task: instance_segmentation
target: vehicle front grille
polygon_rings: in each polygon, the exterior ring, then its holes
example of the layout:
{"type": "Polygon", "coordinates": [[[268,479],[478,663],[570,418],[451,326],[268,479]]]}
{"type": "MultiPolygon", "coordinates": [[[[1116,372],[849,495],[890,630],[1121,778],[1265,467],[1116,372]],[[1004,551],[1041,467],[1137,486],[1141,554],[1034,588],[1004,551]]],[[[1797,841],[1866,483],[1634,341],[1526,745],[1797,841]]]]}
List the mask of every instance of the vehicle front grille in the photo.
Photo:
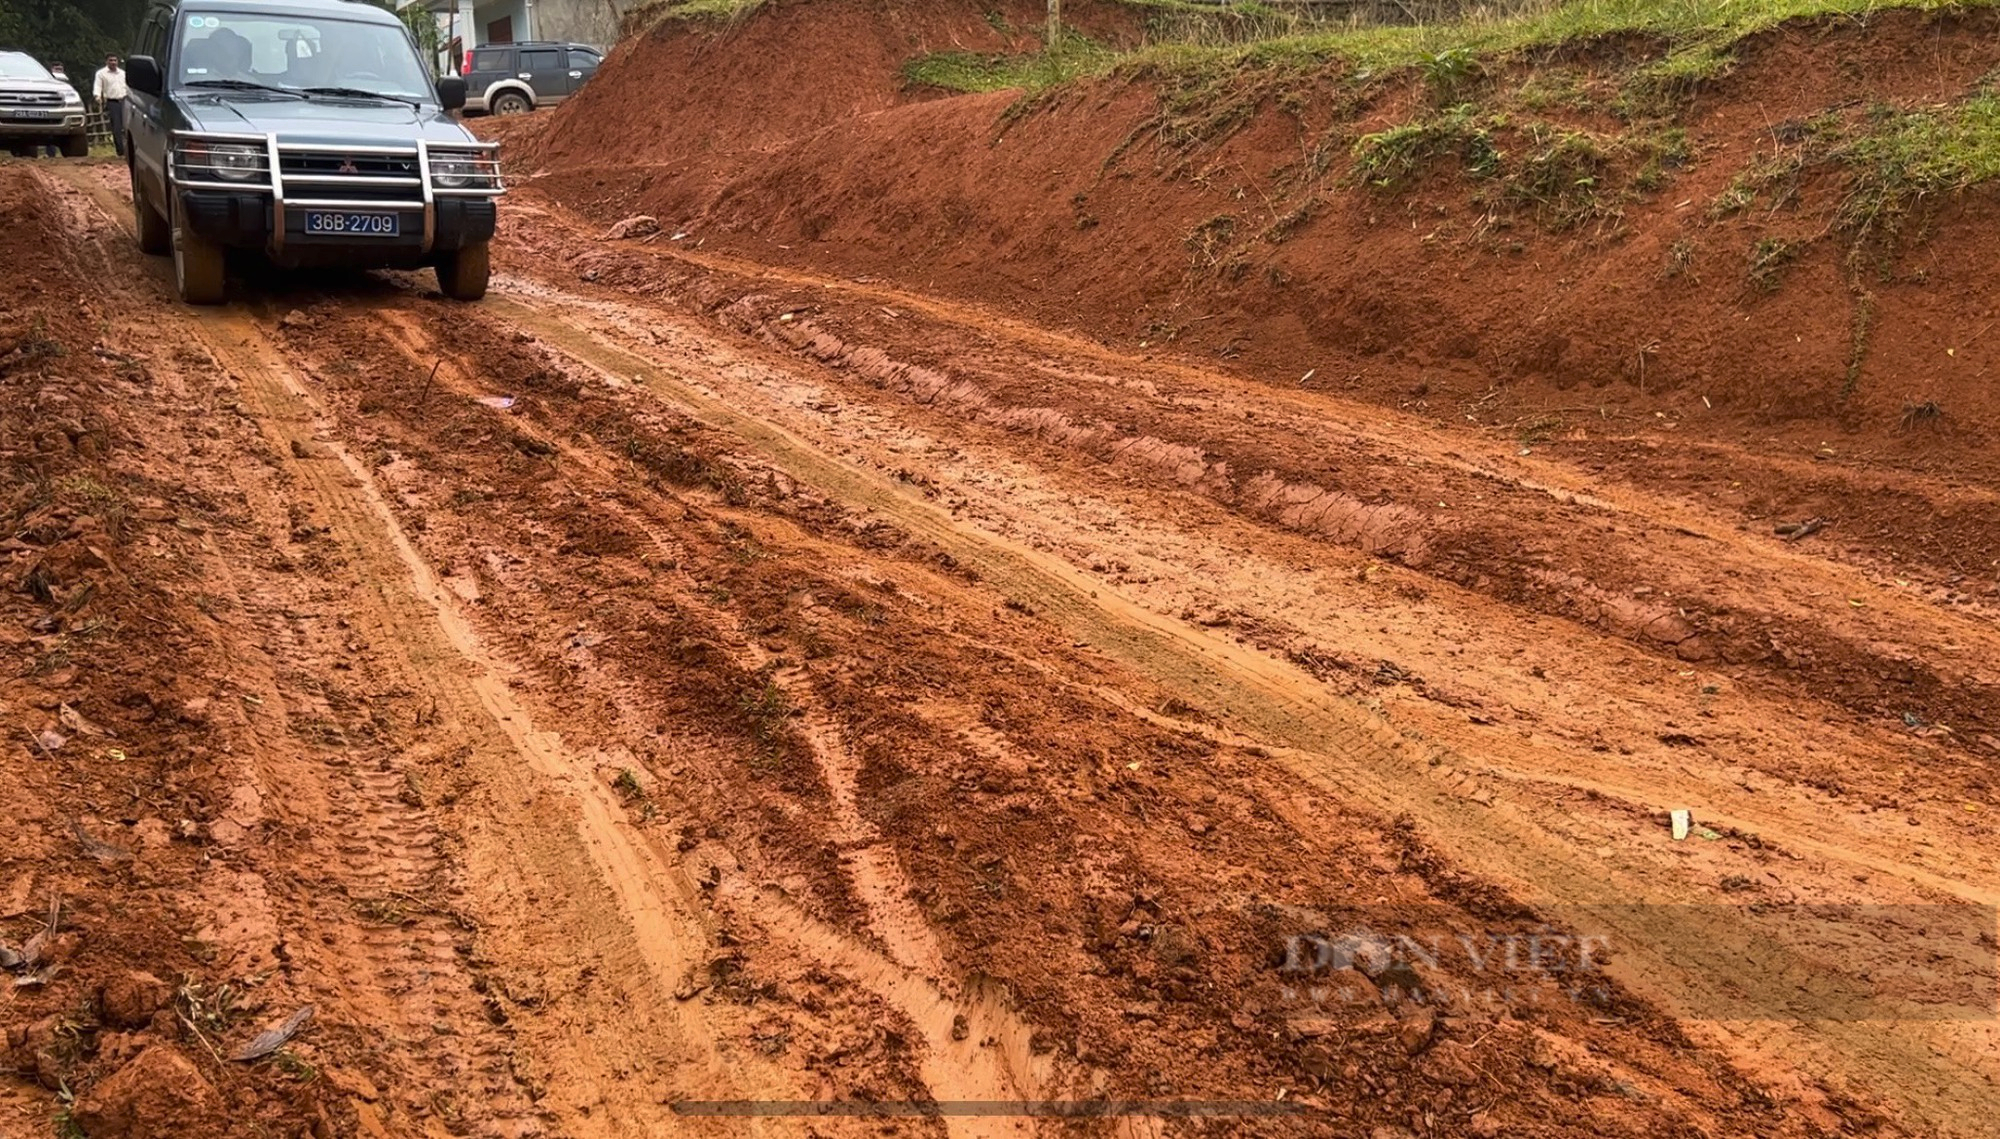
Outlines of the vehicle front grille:
{"type": "Polygon", "coordinates": [[[291,150],[280,147],[280,171],[288,198],[350,202],[362,204],[418,201],[423,197],[420,170],[417,154],[350,154],[335,150],[291,150]]]}
{"type": "Polygon", "coordinates": [[[281,157],[281,172],[287,178],[310,175],[369,177],[401,177],[414,179],[419,175],[416,157],[358,155],[348,156],[333,152],[308,152],[304,153],[282,152],[281,157]]]}
{"type": "Polygon", "coordinates": [[[59,92],[34,90],[32,91],[0,91],[0,113],[11,107],[61,107],[65,101],[59,92]]]}

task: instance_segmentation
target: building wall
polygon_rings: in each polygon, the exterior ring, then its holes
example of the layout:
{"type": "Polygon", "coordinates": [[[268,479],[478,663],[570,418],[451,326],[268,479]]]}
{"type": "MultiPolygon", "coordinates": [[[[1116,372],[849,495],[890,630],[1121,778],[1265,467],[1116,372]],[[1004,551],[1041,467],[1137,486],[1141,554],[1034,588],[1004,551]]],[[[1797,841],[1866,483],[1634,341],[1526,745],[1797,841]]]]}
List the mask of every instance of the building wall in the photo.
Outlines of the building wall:
{"type": "MultiPolygon", "coordinates": [[[[456,36],[467,49],[490,43],[495,23],[503,19],[510,20],[512,41],[533,39],[583,43],[608,48],[616,41],[621,14],[628,0],[433,0],[405,0],[409,3],[423,3],[437,14],[442,42],[448,46],[456,36]]],[[[454,70],[448,57],[441,61],[441,72],[454,70]]]]}
{"type": "Polygon", "coordinates": [[[617,41],[622,9],[627,5],[609,0],[533,0],[538,38],[588,44],[608,48],[617,41]]]}
{"type": "Polygon", "coordinates": [[[493,22],[503,17],[511,17],[515,41],[530,39],[577,42],[609,47],[617,38],[620,7],[611,0],[496,0],[491,3],[474,5],[475,44],[488,43],[488,31],[493,22]]]}

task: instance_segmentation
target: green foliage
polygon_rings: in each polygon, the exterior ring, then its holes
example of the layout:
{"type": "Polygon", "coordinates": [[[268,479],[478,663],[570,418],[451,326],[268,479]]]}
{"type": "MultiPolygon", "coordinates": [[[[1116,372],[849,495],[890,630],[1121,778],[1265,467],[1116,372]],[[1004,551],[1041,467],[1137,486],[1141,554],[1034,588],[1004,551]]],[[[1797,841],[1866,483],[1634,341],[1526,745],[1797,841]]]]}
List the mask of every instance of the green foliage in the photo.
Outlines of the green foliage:
{"type": "Polygon", "coordinates": [[[1437,52],[1422,55],[1417,64],[1434,101],[1441,105],[1458,101],[1458,97],[1484,74],[1484,66],[1469,47],[1453,47],[1437,52]]]}
{"type": "Polygon", "coordinates": [[[1509,198],[1532,207],[1546,227],[1556,230],[1566,229],[1600,213],[1605,207],[1604,185],[1611,159],[1606,143],[1587,131],[1554,127],[1545,123],[1532,123],[1526,132],[1529,146],[1517,169],[1510,171],[1504,181],[1509,198]]]}
{"type": "Polygon", "coordinates": [[[2000,92],[1989,86],[1957,105],[1904,110],[1888,106],[1872,107],[1862,127],[1833,149],[1829,157],[1849,171],[1848,191],[1840,209],[1840,222],[1862,236],[1884,227],[1893,227],[1902,214],[1926,197],[1959,190],[2000,177],[2000,92]]]}
{"type": "Polygon", "coordinates": [[[651,3],[640,3],[625,14],[628,28],[665,20],[678,20],[728,22],[743,18],[760,6],[763,0],[651,0],[651,3]]]}
{"type": "Polygon", "coordinates": [[[1580,69],[1567,67],[1553,67],[1535,70],[1515,91],[1514,97],[1524,109],[1539,112],[1556,110],[1573,111],[1589,111],[1596,108],[1599,99],[1592,90],[1588,74],[1580,69]]]}
{"type": "Polygon", "coordinates": [[[1761,291],[1770,292],[1776,291],[1786,270],[1798,257],[1805,243],[1776,237],[1765,237],[1754,243],[1750,252],[1749,281],[1761,291]]]}
{"type": "Polygon", "coordinates": [[[1838,16],[1858,17],[1893,8],[1987,8],[1996,0],[1573,0],[1530,3],[1477,9],[1464,19],[1383,26],[1314,27],[1293,22],[1296,29],[1243,43],[1191,42],[1187,39],[1159,40],[1136,56],[1160,68],[1203,67],[1238,61],[1251,54],[1296,56],[1319,62],[1342,60],[1359,72],[1374,74],[1397,68],[1419,67],[1455,51],[1480,59],[1568,43],[1635,34],[1664,41],[1669,59],[1682,50],[1691,52],[1687,59],[1671,62],[1657,79],[1677,81],[1715,76],[1726,64],[1728,48],[1742,38],[1799,18],[1838,16]]]}
{"type": "Polygon", "coordinates": [[[1019,54],[988,54],[960,51],[936,52],[914,58],[903,64],[902,77],[906,87],[924,87],[964,93],[981,93],[1002,90],[1040,91],[1089,74],[1100,73],[1116,55],[1101,44],[1066,28],[1060,48],[1019,54]]]}
{"type": "Polygon", "coordinates": [[[1454,160],[1464,176],[1493,185],[1488,202],[1503,202],[1531,211],[1546,229],[1560,231],[1615,212],[1621,196],[1613,182],[1619,169],[1639,168],[1631,183],[1636,190],[1656,189],[1688,156],[1685,134],[1679,129],[1631,136],[1606,136],[1537,119],[1517,120],[1503,113],[1484,112],[1470,103],[1450,107],[1438,114],[1361,137],[1353,147],[1351,178],[1384,193],[1407,189],[1440,163],[1454,160]]]}
{"type": "Polygon", "coordinates": [[[83,90],[108,53],[124,53],[136,37],[137,26],[144,11],[144,0],[0,0],[0,46],[26,51],[46,65],[63,62],[72,83],[83,90]]]}
{"type": "Polygon", "coordinates": [[[1353,178],[1379,190],[1401,189],[1414,182],[1438,161],[1454,154],[1461,158],[1466,172],[1477,177],[1491,177],[1499,171],[1503,155],[1495,142],[1494,132],[1505,125],[1504,117],[1479,114],[1473,104],[1459,104],[1430,119],[1399,125],[1358,139],[1353,148],[1353,178]]]}
{"type": "Polygon", "coordinates": [[[439,55],[444,46],[443,36],[435,13],[418,3],[398,10],[394,0],[370,0],[377,6],[396,14],[410,32],[426,65],[433,70],[437,68],[439,55]]]}
{"type": "Polygon", "coordinates": [[[1839,180],[1841,192],[1834,226],[1859,241],[1893,233],[1905,215],[1922,201],[2000,178],[2000,91],[1989,83],[1958,103],[1911,107],[1878,104],[1859,113],[1831,111],[1806,121],[1780,124],[1772,130],[1777,147],[1738,173],[1708,209],[1711,218],[1721,218],[1757,206],[1770,213],[1791,205],[1808,175],[1831,175],[1839,180]]]}
{"type": "Polygon", "coordinates": [[[1614,110],[1626,119],[1666,118],[1677,114],[1703,85],[1728,74],[1735,62],[1730,44],[1704,39],[1677,48],[1659,60],[1639,67],[1628,78],[1614,105],[1614,110]]]}

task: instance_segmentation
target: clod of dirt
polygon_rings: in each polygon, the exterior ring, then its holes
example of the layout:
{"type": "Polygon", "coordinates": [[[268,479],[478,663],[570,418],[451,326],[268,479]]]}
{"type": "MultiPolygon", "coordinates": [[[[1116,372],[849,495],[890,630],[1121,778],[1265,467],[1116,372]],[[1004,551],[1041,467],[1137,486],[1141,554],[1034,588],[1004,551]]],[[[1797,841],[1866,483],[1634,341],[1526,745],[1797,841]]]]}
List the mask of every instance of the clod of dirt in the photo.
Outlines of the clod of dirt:
{"type": "Polygon", "coordinates": [[[1437,1024],[1436,1012],[1429,1008],[1418,1008],[1402,1018],[1398,1034],[1398,1041],[1407,1055],[1417,1055],[1429,1047],[1435,1037],[1437,1024]]]}
{"type": "Polygon", "coordinates": [[[660,231],[660,225],[656,218],[646,215],[636,215],[617,222],[606,233],[605,240],[623,240],[651,235],[660,231]]]}
{"type": "Polygon", "coordinates": [[[220,1134],[222,1130],[223,1106],[217,1093],[190,1061],[168,1045],[152,1045],[77,1101],[72,1119],[92,1139],[179,1139],[183,1136],[220,1134]]]}
{"type": "Polygon", "coordinates": [[[135,970],[111,978],[102,984],[99,994],[100,1015],[108,1023],[119,1027],[139,1028],[149,1024],[156,1013],[167,1005],[171,993],[167,984],[150,973],[135,970]]]}

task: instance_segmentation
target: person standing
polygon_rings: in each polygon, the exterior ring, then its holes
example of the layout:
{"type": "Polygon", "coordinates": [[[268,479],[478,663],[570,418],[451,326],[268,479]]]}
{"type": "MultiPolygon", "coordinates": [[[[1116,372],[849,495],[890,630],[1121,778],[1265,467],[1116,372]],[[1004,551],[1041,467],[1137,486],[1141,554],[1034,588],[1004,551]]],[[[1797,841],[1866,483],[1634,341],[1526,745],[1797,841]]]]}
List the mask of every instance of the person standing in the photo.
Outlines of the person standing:
{"type": "Polygon", "coordinates": [[[114,54],[107,57],[105,66],[96,73],[93,88],[93,97],[105,114],[107,127],[112,137],[116,154],[120,157],[125,157],[124,112],[128,90],[125,75],[121,68],[119,57],[114,54]]]}

